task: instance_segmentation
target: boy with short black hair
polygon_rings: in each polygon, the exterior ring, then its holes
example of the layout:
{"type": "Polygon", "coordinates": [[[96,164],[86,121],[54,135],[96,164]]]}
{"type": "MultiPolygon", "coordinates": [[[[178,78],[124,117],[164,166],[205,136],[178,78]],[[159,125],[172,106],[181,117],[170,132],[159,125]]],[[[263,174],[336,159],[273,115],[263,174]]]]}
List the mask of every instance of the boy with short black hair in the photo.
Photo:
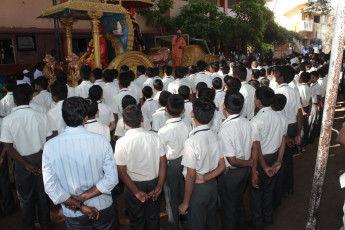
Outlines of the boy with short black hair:
{"type": "Polygon", "coordinates": [[[154,75],[154,69],[150,67],[148,67],[145,72],[145,75],[147,79],[146,80],[143,84],[143,87],[147,86],[151,86],[149,87],[153,88],[153,81],[156,79],[154,75]]]}
{"type": "Polygon", "coordinates": [[[55,103],[57,104],[48,111],[48,115],[49,123],[50,123],[53,134],[53,136],[57,136],[57,135],[62,133],[66,127],[66,125],[63,119],[62,114],[62,105],[64,101],[67,97],[68,92],[66,84],[57,81],[52,84],[51,88],[52,98],[55,103]]]}
{"type": "MultiPolygon", "coordinates": [[[[124,124],[123,119],[124,118],[120,118],[117,123],[114,135],[117,139],[119,139],[125,135],[125,134],[128,130],[127,126],[124,124]]],[[[136,102],[135,98],[130,95],[127,95],[123,97],[122,102],[122,106],[123,110],[129,106],[131,105],[135,105],[136,107],[136,102]]]]}
{"type": "Polygon", "coordinates": [[[80,67],[80,76],[82,80],[81,84],[76,87],[75,90],[75,96],[78,96],[83,98],[87,98],[88,96],[89,88],[93,85],[90,81],[91,69],[88,65],[84,65],[80,67]]]}
{"type": "Polygon", "coordinates": [[[190,89],[191,87],[190,81],[186,78],[185,77],[186,71],[185,73],[185,68],[181,66],[177,66],[175,69],[175,79],[173,82],[169,83],[168,87],[168,91],[172,93],[173,94],[178,94],[178,88],[183,85],[187,85],[190,89]]]}
{"type": "Polygon", "coordinates": [[[224,171],[225,167],[224,156],[219,149],[218,138],[217,134],[210,130],[208,123],[212,120],[215,110],[215,105],[212,100],[205,98],[197,98],[193,103],[193,108],[192,117],[196,126],[190,134],[189,138],[185,141],[182,160],[182,165],[184,166],[183,173],[185,180],[185,191],[183,203],[179,207],[180,214],[184,215],[188,215],[188,229],[200,229],[217,230],[217,184],[216,177],[224,171]],[[196,185],[196,178],[197,174],[205,175],[204,178],[205,182],[196,185]]]}
{"type": "Polygon", "coordinates": [[[167,106],[168,99],[171,94],[170,92],[166,91],[162,91],[159,98],[159,106],[160,104],[161,108],[157,109],[155,113],[152,116],[152,131],[158,132],[159,129],[164,126],[165,122],[169,119],[168,115],[165,110],[166,104],[167,106]]]}
{"type": "Polygon", "coordinates": [[[318,135],[320,130],[319,129],[319,125],[318,125],[320,113],[322,109],[322,89],[318,82],[317,83],[318,75],[317,71],[313,71],[310,73],[311,77],[310,81],[311,83],[311,93],[312,105],[310,114],[308,122],[310,128],[308,140],[309,143],[313,143],[315,139],[318,135]]]}
{"type": "Polygon", "coordinates": [[[181,164],[183,147],[184,143],[188,136],[191,127],[188,128],[186,124],[182,120],[181,115],[184,111],[184,101],[181,95],[171,95],[168,100],[166,110],[169,114],[169,118],[163,127],[159,129],[158,134],[163,142],[166,150],[167,150],[166,155],[168,161],[166,181],[164,187],[164,191],[168,216],[168,229],[179,229],[179,219],[178,204],[183,201],[184,187],[184,181],[182,173],[181,174],[183,168],[181,164]]]}
{"type": "Polygon", "coordinates": [[[139,102],[142,95],[142,91],[140,90],[143,90],[139,87],[137,85],[134,81],[135,79],[135,75],[133,71],[129,70],[128,72],[128,76],[130,77],[131,82],[128,88],[128,89],[133,95],[134,97],[135,95],[136,100],[139,102]]]}
{"type": "MultiPolygon", "coordinates": [[[[211,128],[211,130],[217,133],[221,125],[222,121],[222,115],[219,111],[215,110],[214,115],[209,125],[211,128]]],[[[215,100],[215,92],[213,89],[207,88],[201,88],[198,94],[198,98],[205,97],[213,101],[215,100]]]]}
{"type": "Polygon", "coordinates": [[[145,75],[146,67],[142,65],[138,65],[137,68],[136,74],[137,76],[137,80],[136,78],[135,82],[141,90],[143,87],[144,82],[147,80],[147,79],[145,75]]]}
{"type": "Polygon", "coordinates": [[[42,77],[39,77],[35,80],[36,88],[39,93],[39,94],[34,97],[33,97],[32,101],[44,107],[47,112],[52,106],[52,99],[51,92],[50,94],[47,90],[48,85],[48,81],[45,77],[41,76],[42,77]]]}
{"type": "Polygon", "coordinates": [[[102,79],[102,70],[100,68],[96,68],[93,70],[93,74],[95,78],[95,80],[94,85],[98,85],[102,87],[104,87],[105,83],[102,79]]]}
{"type": "Polygon", "coordinates": [[[163,88],[163,84],[162,80],[158,79],[155,79],[153,83],[153,89],[155,93],[155,95],[153,99],[157,101],[158,102],[161,91],[162,93],[163,88]]]}
{"type": "Polygon", "coordinates": [[[163,72],[164,76],[162,80],[163,84],[163,90],[168,90],[168,87],[169,83],[173,82],[174,81],[174,77],[172,76],[173,68],[172,66],[167,65],[163,67],[163,72]]]}
{"type": "Polygon", "coordinates": [[[308,141],[309,128],[308,119],[310,113],[310,109],[312,105],[311,96],[311,89],[308,83],[310,80],[311,76],[309,72],[302,72],[300,75],[299,81],[300,85],[298,87],[300,95],[300,99],[301,107],[303,118],[303,126],[304,136],[302,140],[302,151],[308,141]]]}
{"type": "Polygon", "coordinates": [[[194,78],[194,82],[192,84],[193,88],[193,92],[196,92],[196,87],[199,82],[203,82],[206,83],[207,87],[211,88],[212,86],[212,82],[210,78],[206,73],[206,71],[207,63],[205,61],[201,60],[200,59],[197,63],[197,67],[198,73],[197,72],[194,78]]]}
{"type": "Polygon", "coordinates": [[[151,130],[152,116],[158,108],[159,110],[159,106],[158,102],[152,99],[153,91],[152,93],[152,88],[148,86],[145,86],[142,90],[143,99],[144,103],[141,108],[142,113],[143,115],[145,127],[147,130],[151,130]]]}
{"type": "Polygon", "coordinates": [[[117,75],[114,71],[110,69],[106,69],[103,73],[103,77],[105,81],[105,85],[103,87],[103,102],[107,105],[111,107],[112,103],[112,98],[119,93],[120,89],[119,90],[119,85],[113,83],[114,79],[117,75]]]}
{"type": "Polygon", "coordinates": [[[68,75],[64,72],[61,72],[61,71],[56,74],[56,81],[62,82],[62,83],[66,84],[68,90],[68,94],[67,98],[69,98],[75,96],[75,88],[72,87],[68,85],[67,76],[68,75]]]}
{"type": "Polygon", "coordinates": [[[185,111],[184,112],[181,116],[183,121],[185,122],[188,127],[192,127],[192,121],[191,114],[193,107],[192,103],[189,100],[190,93],[191,91],[189,87],[187,86],[180,86],[180,87],[178,90],[179,95],[180,95],[183,97],[184,101],[184,107],[185,111]]]}
{"type": "Polygon", "coordinates": [[[13,98],[13,92],[16,87],[17,87],[16,80],[14,77],[7,77],[4,82],[3,89],[7,92],[6,96],[3,97],[0,102],[0,118],[3,118],[8,115],[11,114],[12,110],[12,108],[16,107],[16,105],[13,98]]]}
{"type": "Polygon", "coordinates": [[[160,230],[160,208],[161,192],[163,188],[166,176],[167,161],[163,144],[158,135],[152,132],[140,128],[142,117],[141,111],[137,107],[132,105],[123,110],[123,119],[129,130],[122,138],[117,141],[114,155],[118,170],[119,176],[125,185],[125,199],[131,226],[132,229],[145,229],[160,230]]]}

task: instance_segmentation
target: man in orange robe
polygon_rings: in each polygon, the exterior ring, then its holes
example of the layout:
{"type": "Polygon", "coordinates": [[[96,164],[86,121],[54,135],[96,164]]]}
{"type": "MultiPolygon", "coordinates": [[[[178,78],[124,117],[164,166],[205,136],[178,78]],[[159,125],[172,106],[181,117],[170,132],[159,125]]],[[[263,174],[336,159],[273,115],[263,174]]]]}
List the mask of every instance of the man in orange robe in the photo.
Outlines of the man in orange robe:
{"type": "Polygon", "coordinates": [[[172,38],[172,52],[171,54],[173,66],[174,69],[177,66],[181,66],[182,61],[183,49],[186,45],[186,43],[184,39],[182,38],[181,34],[181,30],[177,30],[177,35],[172,38]]]}

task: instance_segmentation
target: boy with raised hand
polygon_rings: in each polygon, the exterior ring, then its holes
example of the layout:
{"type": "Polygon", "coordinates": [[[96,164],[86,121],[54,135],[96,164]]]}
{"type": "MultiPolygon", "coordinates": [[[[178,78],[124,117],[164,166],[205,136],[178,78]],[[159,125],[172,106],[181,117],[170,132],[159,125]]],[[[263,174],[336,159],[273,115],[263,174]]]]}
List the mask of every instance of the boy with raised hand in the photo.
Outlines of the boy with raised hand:
{"type": "Polygon", "coordinates": [[[128,106],[123,112],[123,120],[125,124],[129,129],[123,138],[118,140],[116,146],[114,155],[118,170],[119,176],[125,185],[125,199],[131,226],[132,229],[145,229],[160,230],[160,208],[161,192],[165,181],[167,162],[163,144],[158,135],[152,132],[140,128],[142,120],[142,112],[135,106],[128,106]]]}
{"type": "Polygon", "coordinates": [[[197,98],[193,103],[193,108],[192,117],[196,126],[190,134],[189,138],[185,141],[183,153],[182,164],[184,166],[183,173],[185,180],[185,188],[184,201],[179,207],[180,214],[187,215],[188,221],[188,229],[193,229],[204,230],[202,229],[217,230],[217,195],[218,193],[216,177],[224,171],[225,167],[224,156],[220,151],[217,133],[210,130],[210,126],[208,124],[213,118],[215,109],[215,105],[212,100],[203,97],[201,98],[197,98]],[[196,177],[197,173],[202,175],[207,174],[204,183],[196,184],[196,177]]]}
{"type": "Polygon", "coordinates": [[[190,127],[188,128],[186,124],[182,120],[181,115],[184,111],[184,101],[182,95],[171,95],[168,100],[166,110],[169,115],[169,119],[166,121],[165,126],[159,129],[158,134],[163,142],[166,150],[166,156],[168,161],[166,181],[164,185],[164,191],[166,203],[166,208],[168,215],[168,229],[172,229],[179,230],[179,219],[178,204],[183,201],[184,187],[184,181],[182,173],[181,174],[183,168],[181,164],[183,147],[185,141],[188,137],[190,127]]]}

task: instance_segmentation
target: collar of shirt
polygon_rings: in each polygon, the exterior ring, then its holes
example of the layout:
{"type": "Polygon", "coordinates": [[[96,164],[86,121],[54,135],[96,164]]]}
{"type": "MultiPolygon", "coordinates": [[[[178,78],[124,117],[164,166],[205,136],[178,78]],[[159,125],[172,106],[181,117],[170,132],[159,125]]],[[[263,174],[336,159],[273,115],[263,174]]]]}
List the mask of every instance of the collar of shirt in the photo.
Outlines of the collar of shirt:
{"type": "Polygon", "coordinates": [[[222,89],[218,89],[217,91],[216,89],[216,93],[222,92],[223,90],[222,89]]]}
{"type": "Polygon", "coordinates": [[[30,108],[30,105],[22,105],[15,107],[13,110],[13,112],[18,110],[30,108]]]}
{"type": "Polygon", "coordinates": [[[270,107],[265,107],[261,109],[258,111],[258,114],[262,113],[266,113],[264,112],[269,111],[273,109],[270,107]]]}
{"type": "Polygon", "coordinates": [[[85,124],[85,125],[88,124],[89,124],[97,122],[97,120],[95,119],[90,119],[92,120],[88,120],[85,124]]]}
{"type": "Polygon", "coordinates": [[[103,102],[102,100],[98,100],[97,103],[99,104],[103,102]]]}
{"type": "Polygon", "coordinates": [[[318,84],[317,80],[315,83],[313,83],[311,87],[313,88],[315,85],[319,85],[318,84]]]}
{"type": "Polygon", "coordinates": [[[165,125],[173,123],[177,123],[183,120],[181,119],[183,118],[179,117],[177,118],[171,118],[166,121],[165,125]]]}
{"type": "Polygon", "coordinates": [[[74,127],[67,126],[64,131],[63,133],[68,132],[73,132],[86,131],[86,130],[82,125],[78,125],[80,126],[74,127]]]}
{"type": "Polygon", "coordinates": [[[188,100],[184,100],[184,104],[185,103],[191,102],[188,100]]]}
{"type": "Polygon", "coordinates": [[[191,136],[203,131],[207,131],[210,130],[210,126],[208,124],[206,125],[202,125],[198,126],[192,130],[189,136],[191,136]]]}
{"type": "Polygon", "coordinates": [[[144,129],[140,127],[141,128],[136,128],[130,129],[126,132],[125,136],[128,135],[129,135],[140,132],[144,132],[145,130],[144,129]]]}
{"type": "Polygon", "coordinates": [[[120,92],[128,91],[128,88],[123,88],[119,90],[121,91],[120,92]]]}
{"type": "Polygon", "coordinates": [[[164,111],[165,109],[165,107],[162,107],[157,110],[158,111],[164,111]]]}
{"type": "Polygon", "coordinates": [[[8,92],[7,95],[13,95],[13,92],[8,92]]]}
{"type": "Polygon", "coordinates": [[[95,82],[103,82],[103,80],[102,79],[99,79],[95,80],[95,82]]]}
{"type": "Polygon", "coordinates": [[[241,84],[242,85],[244,85],[249,84],[245,81],[242,81],[241,84]]]}
{"type": "Polygon", "coordinates": [[[304,82],[302,83],[300,84],[302,85],[307,85],[309,84],[304,82]]]}
{"type": "Polygon", "coordinates": [[[283,83],[279,85],[278,84],[278,88],[285,87],[289,85],[287,83],[283,83]]]}
{"type": "Polygon", "coordinates": [[[174,77],[171,76],[167,76],[164,78],[169,78],[169,79],[174,77]]]}

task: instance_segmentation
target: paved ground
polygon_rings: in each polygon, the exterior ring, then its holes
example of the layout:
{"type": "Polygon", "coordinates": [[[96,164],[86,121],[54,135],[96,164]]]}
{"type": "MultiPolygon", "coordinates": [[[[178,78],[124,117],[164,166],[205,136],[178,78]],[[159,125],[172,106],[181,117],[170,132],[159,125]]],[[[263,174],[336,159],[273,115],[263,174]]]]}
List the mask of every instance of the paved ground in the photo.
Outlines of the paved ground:
{"type": "MultiPolygon", "coordinates": [[[[294,230],[305,229],[308,212],[310,193],[314,170],[318,142],[317,141],[312,145],[308,146],[306,152],[294,157],[295,167],[295,193],[284,199],[281,206],[275,211],[274,218],[274,225],[266,227],[266,230],[294,230]]],[[[318,216],[316,229],[321,230],[327,229],[338,230],[342,225],[342,217],[343,215],[342,208],[344,201],[344,191],[340,189],[339,181],[339,177],[345,170],[345,156],[344,152],[345,148],[335,143],[336,135],[333,133],[330,149],[326,176],[320,208],[318,216]]],[[[18,200],[16,199],[18,211],[13,214],[12,216],[0,219],[0,230],[17,230],[21,228],[20,214],[18,200]]],[[[65,229],[63,215],[60,214],[57,207],[52,205],[51,217],[54,223],[54,230],[61,230],[65,229]]],[[[340,102],[345,101],[340,97],[335,116],[334,127],[339,130],[344,121],[345,110],[341,109],[340,102]]],[[[125,230],[129,229],[129,220],[120,212],[120,230],[125,230]]],[[[164,204],[163,202],[161,216],[161,227],[166,228],[167,216],[164,210],[164,204]]],[[[119,211],[124,208],[123,196],[118,198],[119,211]]],[[[250,219],[250,213],[248,207],[247,210],[247,218],[250,219]]],[[[246,199],[246,208],[248,205],[248,199],[246,199]]]]}

